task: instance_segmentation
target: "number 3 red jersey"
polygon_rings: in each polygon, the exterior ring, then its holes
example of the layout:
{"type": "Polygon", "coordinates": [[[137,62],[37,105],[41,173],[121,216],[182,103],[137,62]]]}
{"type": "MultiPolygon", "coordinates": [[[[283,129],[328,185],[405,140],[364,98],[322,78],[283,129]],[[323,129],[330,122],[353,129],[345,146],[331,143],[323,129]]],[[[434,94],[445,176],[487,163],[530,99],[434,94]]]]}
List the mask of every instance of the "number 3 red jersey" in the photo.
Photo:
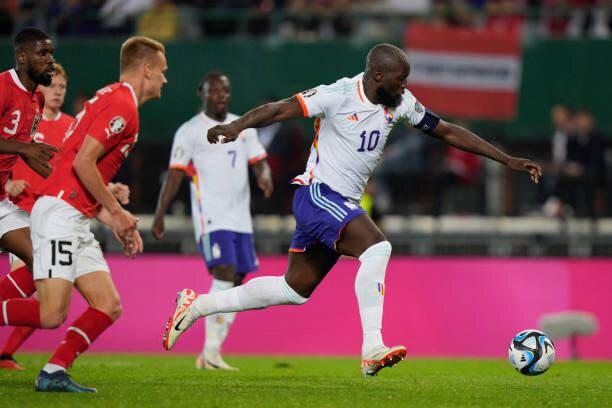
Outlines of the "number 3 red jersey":
{"type": "MultiPolygon", "coordinates": [[[[38,191],[45,179],[29,167],[23,160],[19,158],[12,169],[11,176],[11,180],[25,180],[30,184],[21,194],[10,198],[12,202],[28,213],[31,213],[38,191]]],[[[74,118],[60,111],[54,119],[48,119],[43,115],[37,130],[33,138],[34,142],[42,142],[60,148],[62,144],[64,137],[70,125],[74,118]]],[[[55,156],[51,161],[52,166],[58,158],[55,156]]]]}
{"type": "MultiPolygon", "coordinates": [[[[5,139],[22,142],[30,142],[35,132],[41,117],[43,106],[44,108],[44,97],[41,91],[32,92],[28,91],[19,79],[15,70],[11,69],[0,73],[0,135],[5,139]]],[[[0,200],[6,196],[4,187],[8,179],[10,171],[19,156],[10,154],[0,154],[0,200]]]]}
{"type": "Polygon", "coordinates": [[[95,213],[99,204],[81,182],[73,168],[73,162],[84,140],[87,135],[96,139],[103,145],[105,152],[98,160],[97,166],[105,185],[112,180],[132,149],[137,140],[139,127],[139,118],[136,94],[130,84],[123,82],[113,84],[99,90],[93,98],[86,102],[82,111],[78,114],[67,132],[53,171],[42,187],[41,194],[59,197],[88,217],[92,217],[95,213]]]}

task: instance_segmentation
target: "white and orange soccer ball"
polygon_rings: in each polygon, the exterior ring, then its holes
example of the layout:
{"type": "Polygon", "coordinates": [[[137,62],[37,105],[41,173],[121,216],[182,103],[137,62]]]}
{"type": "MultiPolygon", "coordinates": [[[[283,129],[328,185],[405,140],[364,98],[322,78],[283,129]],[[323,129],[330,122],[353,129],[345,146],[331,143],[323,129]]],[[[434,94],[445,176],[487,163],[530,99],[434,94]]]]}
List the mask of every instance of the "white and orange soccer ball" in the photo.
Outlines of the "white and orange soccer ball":
{"type": "Polygon", "coordinates": [[[519,332],[512,340],[509,347],[508,358],[513,367],[521,374],[531,376],[540,375],[549,369],[553,363],[555,358],[555,348],[551,339],[544,333],[537,330],[530,329],[519,332]]]}

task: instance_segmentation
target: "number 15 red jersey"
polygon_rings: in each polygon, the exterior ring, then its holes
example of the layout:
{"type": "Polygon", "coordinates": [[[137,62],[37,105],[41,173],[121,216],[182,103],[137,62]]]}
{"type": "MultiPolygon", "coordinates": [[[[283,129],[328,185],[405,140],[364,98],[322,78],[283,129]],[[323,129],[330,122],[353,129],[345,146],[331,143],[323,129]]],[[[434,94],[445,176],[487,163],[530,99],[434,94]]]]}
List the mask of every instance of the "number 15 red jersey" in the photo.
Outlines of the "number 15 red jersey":
{"type": "Polygon", "coordinates": [[[92,217],[95,213],[99,204],[81,182],[73,168],[73,162],[87,134],[96,139],[104,146],[105,152],[98,160],[97,166],[105,185],[112,180],[132,149],[137,140],[139,127],[139,119],[137,99],[134,90],[128,82],[123,82],[109,85],[99,90],[93,98],[86,102],[82,111],[78,114],[67,132],[53,171],[42,187],[41,194],[59,197],[88,217],[92,217]]]}

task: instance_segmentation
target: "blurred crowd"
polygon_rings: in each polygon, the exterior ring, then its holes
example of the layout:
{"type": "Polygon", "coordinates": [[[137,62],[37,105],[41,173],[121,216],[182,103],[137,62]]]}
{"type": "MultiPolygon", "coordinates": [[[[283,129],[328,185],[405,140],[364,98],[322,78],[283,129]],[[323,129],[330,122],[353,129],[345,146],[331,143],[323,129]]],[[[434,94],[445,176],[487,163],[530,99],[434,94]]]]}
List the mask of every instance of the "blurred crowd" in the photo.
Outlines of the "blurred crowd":
{"type": "Polygon", "coordinates": [[[541,37],[600,38],[609,38],[612,27],[612,1],[608,0],[433,0],[433,10],[431,14],[434,23],[446,25],[469,27],[483,27],[498,30],[522,30],[541,37]]]}
{"type": "Polygon", "coordinates": [[[544,202],[543,207],[543,212],[548,215],[561,217],[575,215],[581,217],[597,218],[605,214],[605,196],[607,179],[606,174],[606,140],[603,134],[597,129],[595,119],[592,113],[585,109],[580,109],[574,112],[566,105],[560,104],[551,108],[551,120],[554,130],[551,138],[550,151],[550,157],[543,180],[542,189],[544,202]]]}
{"type": "Polygon", "coordinates": [[[237,36],[271,36],[290,39],[312,40],[351,36],[357,38],[381,38],[401,32],[407,17],[425,18],[434,24],[506,30],[521,30],[541,36],[609,38],[612,27],[612,0],[295,0],[6,0],[0,3],[0,34],[9,35],[24,26],[34,26],[59,35],[117,35],[139,33],[163,40],[237,36]]]}

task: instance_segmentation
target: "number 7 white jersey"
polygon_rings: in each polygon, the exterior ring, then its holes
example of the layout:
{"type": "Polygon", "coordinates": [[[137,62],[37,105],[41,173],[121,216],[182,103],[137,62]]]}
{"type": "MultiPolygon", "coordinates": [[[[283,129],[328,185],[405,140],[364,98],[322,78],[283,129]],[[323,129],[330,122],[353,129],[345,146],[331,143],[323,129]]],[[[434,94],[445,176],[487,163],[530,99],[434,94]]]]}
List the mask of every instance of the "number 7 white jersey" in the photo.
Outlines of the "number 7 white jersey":
{"type": "MultiPolygon", "coordinates": [[[[241,133],[235,142],[223,144],[210,144],[206,136],[209,129],[221,123],[214,120],[201,112],[185,123],[177,130],[173,143],[169,167],[186,171],[192,176],[191,189],[192,214],[197,241],[203,234],[219,230],[226,230],[243,233],[252,233],[252,224],[250,210],[250,192],[248,174],[248,165],[266,157],[266,151],[260,143],[255,129],[247,129],[241,133]]],[[[229,112],[224,123],[228,123],[239,117],[229,112]]]]}
{"type": "Polygon", "coordinates": [[[293,183],[307,185],[316,180],[324,183],[345,197],[358,203],[361,199],[364,189],[371,174],[381,158],[389,134],[394,124],[405,119],[413,126],[426,130],[436,126],[426,115],[425,109],[408,90],[404,92],[401,104],[394,109],[374,104],[368,100],[363,92],[362,73],[352,78],[343,78],[330,85],[322,85],[295,95],[302,107],[305,117],[315,117],[315,135],[305,172],[293,179],[293,183]]]}

